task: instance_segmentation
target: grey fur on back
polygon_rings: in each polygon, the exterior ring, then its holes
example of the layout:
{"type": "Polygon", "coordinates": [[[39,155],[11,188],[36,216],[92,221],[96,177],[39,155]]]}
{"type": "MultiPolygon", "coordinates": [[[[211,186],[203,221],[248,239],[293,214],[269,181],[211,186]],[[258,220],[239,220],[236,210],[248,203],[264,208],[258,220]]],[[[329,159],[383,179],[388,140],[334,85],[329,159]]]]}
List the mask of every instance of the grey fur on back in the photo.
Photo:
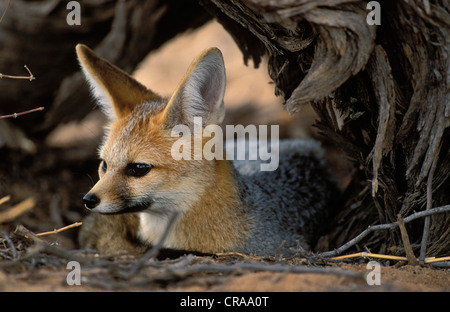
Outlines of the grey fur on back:
{"type": "Polygon", "coordinates": [[[236,169],[236,176],[241,192],[241,196],[254,222],[254,228],[246,242],[242,247],[241,252],[262,255],[268,255],[281,254],[285,256],[293,255],[298,246],[309,250],[318,238],[321,230],[325,227],[334,207],[338,202],[337,198],[338,194],[336,186],[326,168],[323,159],[323,152],[318,141],[309,140],[281,140],[279,146],[279,168],[274,171],[260,171],[260,160],[234,160],[233,164],[236,169]]]}

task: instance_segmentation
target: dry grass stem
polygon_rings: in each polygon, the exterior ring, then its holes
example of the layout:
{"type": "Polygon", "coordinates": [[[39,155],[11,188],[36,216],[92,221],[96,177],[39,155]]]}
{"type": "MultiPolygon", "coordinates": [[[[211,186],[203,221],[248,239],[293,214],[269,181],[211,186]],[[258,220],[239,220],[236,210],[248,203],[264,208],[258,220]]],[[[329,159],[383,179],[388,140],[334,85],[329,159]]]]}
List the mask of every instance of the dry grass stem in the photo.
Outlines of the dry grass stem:
{"type": "Polygon", "coordinates": [[[4,11],[0,19],[0,23],[2,22],[10,5],[10,1],[12,0],[8,0],[8,2],[4,11]]]}
{"type": "Polygon", "coordinates": [[[78,227],[82,225],[82,222],[76,222],[74,223],[69,225],[58,229],[54,229],[53,231],[49,231],[40,233],[37,233],[36,236],[43,236],[48,235],[57,234],[66,230],[73,228],[78,227]]]}
{"type": "Polygon", "coordinates": [[[0,116],[0,119],[7,118],[16,118],[22,115],[23,115],[39,111],[42,111],[46,108],[42,107],[38,107],[38,108],[33,109],[18,113],[12,113],[14,114],[0,116]]]}
{"type": "Polygon", "coordinates": [[[0,213],[0,224],[3,223],[11,221],[15,219],[22,214],[28,211],[35,206],[36,203],[34,198],[31,197],[27,199],[12,207],[7,210],[0,213]]]}
{"type": "Polygon", "coordinates": [[[18,79],[24,79],[29,80],[31,81],[36,79],[29,69],[25,64],[24,66],[27,71],[28,71],[29,75],[30,76],[22,76],[8,75],[0,73],[0,80],[1,78],[18,79]]]}
{"type": "Polygon", "coordinates": [[[0,205],[1,205],[9,201],[11,198],[8,194],[7,196],[5,196],[1,198],[0,199],[0,205]]]}
{"type": "MultiPolygon", "coordinates": [[[[385,260],[404,261],[408,261],[410,260],[406,257],[389,255],[370,253],[366,252],[361,252],[357,253],[329,258],[332,260],[340,260],[360,257],[365,258],[383,259],[385,260]]],[[[429,257],[424,259],[424,264],[429,264],[439,262],[450,261],[450,256],[446,257],[429,257]]]]}

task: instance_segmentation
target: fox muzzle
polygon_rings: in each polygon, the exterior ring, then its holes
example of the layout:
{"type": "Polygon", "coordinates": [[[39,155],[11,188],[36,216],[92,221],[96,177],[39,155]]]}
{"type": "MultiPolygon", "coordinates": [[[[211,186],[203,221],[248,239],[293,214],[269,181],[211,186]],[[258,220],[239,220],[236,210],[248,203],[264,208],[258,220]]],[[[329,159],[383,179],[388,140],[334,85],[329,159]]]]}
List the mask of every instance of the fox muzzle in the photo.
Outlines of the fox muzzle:
{"type": "Polygon", "coordinates": [[[83,198],[84,203],[86,208],[90,210],[94,209],[100,202],[100,198],[98,198],[95,194],[87,193],[83,198]]]}

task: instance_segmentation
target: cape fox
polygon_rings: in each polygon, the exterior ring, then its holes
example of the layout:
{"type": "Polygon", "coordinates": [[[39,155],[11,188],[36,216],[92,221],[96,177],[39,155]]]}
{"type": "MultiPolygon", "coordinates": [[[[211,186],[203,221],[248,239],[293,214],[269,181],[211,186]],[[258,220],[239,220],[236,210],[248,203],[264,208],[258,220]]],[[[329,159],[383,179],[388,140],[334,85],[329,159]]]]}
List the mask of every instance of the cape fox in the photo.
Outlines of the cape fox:
{"type": "Polygon", "coordinates": [[[336,202],[336,188],[324,165],[319,143],[311,140],[295,140],[281,141],[278,148],[280,163],[277,170],[263,172],[255,164],[259,161],[232,161],[224,159],[176,160],[171,157],[171,148],[178,138],[171,135],[171,129],[179,124],[193,128],[193,117],[202,117],[203,126],[218,125],[223,121],[225,109],[223,101],[226,79],[223,57],[219,49],[210,47],[195,59],[172,96],[166,99],[149,90],[123,71],[96,55],[88,47],[78,44],[76,50],[81,66],[100,108],[109,118],[104,141],[99,150],[101,162],[98,170],[100,179],[83,199],[86,207],[94,213],[86,218],[79,235],[81,248],[97,249],[100,253],[141,253],[160,240],[174,211],[179,212],[163,243],[163,248],[209,253],[233,251],[261,255],[292,255],[297,247],[310,248],[317,238],[336,202]]]}

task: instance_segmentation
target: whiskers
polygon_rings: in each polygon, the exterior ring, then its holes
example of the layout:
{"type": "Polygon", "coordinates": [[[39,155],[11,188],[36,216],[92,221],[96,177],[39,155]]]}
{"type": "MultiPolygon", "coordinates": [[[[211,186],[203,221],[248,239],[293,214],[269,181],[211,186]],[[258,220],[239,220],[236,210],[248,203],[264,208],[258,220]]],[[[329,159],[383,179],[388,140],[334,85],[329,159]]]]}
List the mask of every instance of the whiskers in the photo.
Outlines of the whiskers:
{"type": "Polygon", "coordinates": [[[89,173],[84,174],[88,177],[91,183],[91,189],[96,183],[92,177],[89,173]]]}

